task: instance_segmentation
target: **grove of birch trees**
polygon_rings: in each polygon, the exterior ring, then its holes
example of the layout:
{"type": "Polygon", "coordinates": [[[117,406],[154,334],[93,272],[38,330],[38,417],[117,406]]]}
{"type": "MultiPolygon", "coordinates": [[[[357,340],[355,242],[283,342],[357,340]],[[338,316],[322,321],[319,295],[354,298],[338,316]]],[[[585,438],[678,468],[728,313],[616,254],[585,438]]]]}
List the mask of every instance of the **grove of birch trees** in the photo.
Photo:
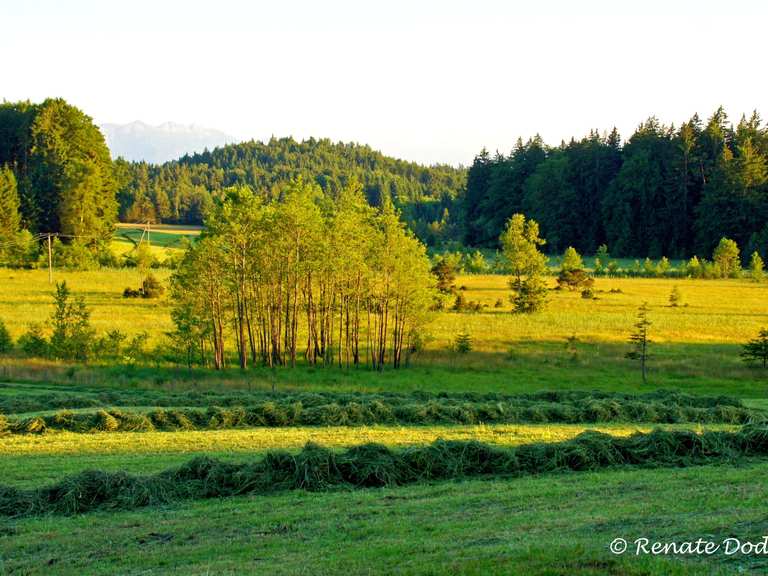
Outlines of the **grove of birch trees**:
{"type": "Polygon", "coordinates": [[[299,361],[312,365],[367,366],[381,371],[387,364],[399,369],[420,341],[419,332],[434,301],[434,282],[425,248],[405,227],[391,203],[372,209],[357,183],[345,187],[332,199],[317,185],[297,178],[269,200],[246,187],[228,189],[209,211],[201,238],[190,246],[172,279],[174,332],[172,336],[178,348],[186,354],[187,362],[223,368],[229,358],[235,358],[242,369],[253,363],[268,366],[295,366],[299,361]]]}

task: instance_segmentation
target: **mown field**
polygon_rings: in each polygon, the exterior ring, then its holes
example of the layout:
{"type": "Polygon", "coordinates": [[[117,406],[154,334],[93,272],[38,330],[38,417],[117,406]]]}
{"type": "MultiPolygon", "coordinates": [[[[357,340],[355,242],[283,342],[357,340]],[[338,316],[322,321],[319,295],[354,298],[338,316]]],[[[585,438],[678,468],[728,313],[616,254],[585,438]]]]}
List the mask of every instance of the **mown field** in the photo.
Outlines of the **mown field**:
{"type": "MultiPolygon", "coordinates": [[[[767,386],[764,371],[741,363],[739,346],[768,324],[768,285],[741,280],[597,279],[595,300],[553,290],[547,311],[533,316],[512,315],[504,276],[460,276],[457,281],[467,299],[486,305],[480,313],[436,312],[426,332],[425,347],[404,370],[375,373],[365,369],[309,368],[212,372],[159,363],[74,366],[12,355],[0,360],[0,564],[0,574],[572,574],[760,574],[768,570],[767,555],[662,556],[612,555],[607,547],[615,537],[678,540],[737,538],[757,541],[768,532],[764,511],[768,465],[767,386]],[[645,300],[650,306],[652,353],[648,386],[642,385],[637,365],[624,358],[637,307],[645,300]],[[216,458],[218,469],[188,480],[189,491],[176,483],[195,457],[216,458]],[[460,456],[437,470],[420,460],[442,448],[460,456]],[[450,349],[456,334],[470,333],[474,350],[461,356],[450,349]],[[274,487],[260,467],[284,467],[274,487]],[[683,307],[668,306],[673,285],[683,293],[683,307]],[[232,489],[249,474],[260,488],[232,489]],[[751,430],[750,449],[742,449],[741,430],[751,430]],[[307,452],[307,442],[331,452],[307,452]],[[566,338],[576,335],[575,348],[566,349],[566,338]],[[653,395],[665,388],[683,393],[653,395]]],[[[164,333],[171,329],[169,300],[122,299],[122,288],[139,285],[138,272],[130,269],[55,273],[86,299],[97,332],[117,328],[130,335],[146,330],[150,347],[163,345],[164,333]]],[[[51,290],[45,270],[0,270],[0,315],[15,338],[51,313],[51,290]]],[[[155,274],[165,282],[170,271],[159,269],[155,274]]]]}

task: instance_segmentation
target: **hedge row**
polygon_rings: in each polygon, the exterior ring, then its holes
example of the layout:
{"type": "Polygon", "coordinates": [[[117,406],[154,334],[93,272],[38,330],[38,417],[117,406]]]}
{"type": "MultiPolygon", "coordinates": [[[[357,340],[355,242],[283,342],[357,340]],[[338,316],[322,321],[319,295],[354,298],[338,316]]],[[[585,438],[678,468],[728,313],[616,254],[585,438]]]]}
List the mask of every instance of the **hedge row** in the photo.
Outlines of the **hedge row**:
{"type": "Polygon", "coordinates": [[[513,448],[500,448],[478,442],[439,441],[427,446],[395,450],[376,444],[366,444],[338,453],[310,443],[296,455],[284,451],[268,453],[263,459],[246,463],[228,463],[205,457],[198,457],[179,467],[148,476],[136,476],[122,472],[86,471],[49,486],[33,489],[0,486],[0,515],[12,517],[45,514],[77,514],[96,509],[129,509],[184,500],[223,497],[245,494],[263,494],[296,489],[315,491],[339,488],[398,486],[426,481],[495,476],[513,477],[557,471],[597,470],[618,466],[682,466],[720,462],[742,457],[768,455],[768,426],[747,427],[737,432],[707,432],[701,435],[688,431],[658,431],[621,438],[591,431],[565,442],[529,444],[513,448]]]}
{"type": "Polygon", "coordinates": [[[594,423],[598,422],[655,423],[709,423],[742,424],[763,420],[762,413],[731,405],[708,407],[687,406],[655,401],[594,399],[586,398],[580,401],[523,403],[507,402],[459,402],[435,399],[411,404],[391,403],[381,400],[304,406],[301,402],[266,402],[248,407],[161,409],[144,412],[112,409],[89,412],[64,411],[48,416],[41,416],[24,419],[0,417],[0,433],[39,434],[52,429],[84,433],[93,432],[206,430],[254,427],[315,426],[347,426],[381,424],[425,425],[430,424],[527,423],[594,423]]]}

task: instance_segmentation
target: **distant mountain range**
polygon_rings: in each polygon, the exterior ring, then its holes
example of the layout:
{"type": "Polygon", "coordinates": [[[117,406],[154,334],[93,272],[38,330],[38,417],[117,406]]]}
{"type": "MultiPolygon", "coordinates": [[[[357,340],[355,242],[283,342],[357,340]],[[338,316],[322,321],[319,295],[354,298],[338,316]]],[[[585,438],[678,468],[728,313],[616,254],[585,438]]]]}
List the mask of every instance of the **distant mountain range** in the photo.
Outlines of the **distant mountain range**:
{"type": "Polygon", "coordinates": [[[156,126],[152,126],[140,121],[136,121],[128,124],[104,124],[100,126],[114,159],[120,157],[132,161],[143,161],[158,164],[190,154],[236,142],[235,138],[220,131],[193,125],[185,125],[169,122],[156,126]]]}

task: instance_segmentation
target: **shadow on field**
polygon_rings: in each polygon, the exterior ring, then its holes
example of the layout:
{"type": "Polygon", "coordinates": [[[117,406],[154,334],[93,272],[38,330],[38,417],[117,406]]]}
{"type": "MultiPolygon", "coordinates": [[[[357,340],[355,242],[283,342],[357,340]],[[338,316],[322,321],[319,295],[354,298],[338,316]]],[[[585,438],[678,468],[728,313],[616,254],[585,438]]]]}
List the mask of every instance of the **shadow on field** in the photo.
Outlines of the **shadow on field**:
{"type": "Polygon", "coordinates": [[[232,363],[223,371],[162,365],[72,365],[51,361],[5,358],[0,365],[0,382],[43,382],[56,385],[83,385],[103,387],[213,390],[227,388],[243,390],[306,391],[332,390],[354,392],[462,391],[520,393],[544,390],[574,389],[639,392],[663,388],[677,388],[692,393],[733,395],[750,398],[765,398],[768,388],[765,384],[766,370],[744,364],[740,358],[740,346],[731,344],[660,344],[652,345],[647,386],[642,384],[638,363],[624,357],[630,346],[624,343],[545,341],[516,341],[508,344],[507,352],[471,351],[465,354],[448,351],[429,351],[413,356],[406,368],[377,372],[365,367],[351,368],[299,366],[295,368],[269,368],[258,366],[242,371],[232,363]]]}

